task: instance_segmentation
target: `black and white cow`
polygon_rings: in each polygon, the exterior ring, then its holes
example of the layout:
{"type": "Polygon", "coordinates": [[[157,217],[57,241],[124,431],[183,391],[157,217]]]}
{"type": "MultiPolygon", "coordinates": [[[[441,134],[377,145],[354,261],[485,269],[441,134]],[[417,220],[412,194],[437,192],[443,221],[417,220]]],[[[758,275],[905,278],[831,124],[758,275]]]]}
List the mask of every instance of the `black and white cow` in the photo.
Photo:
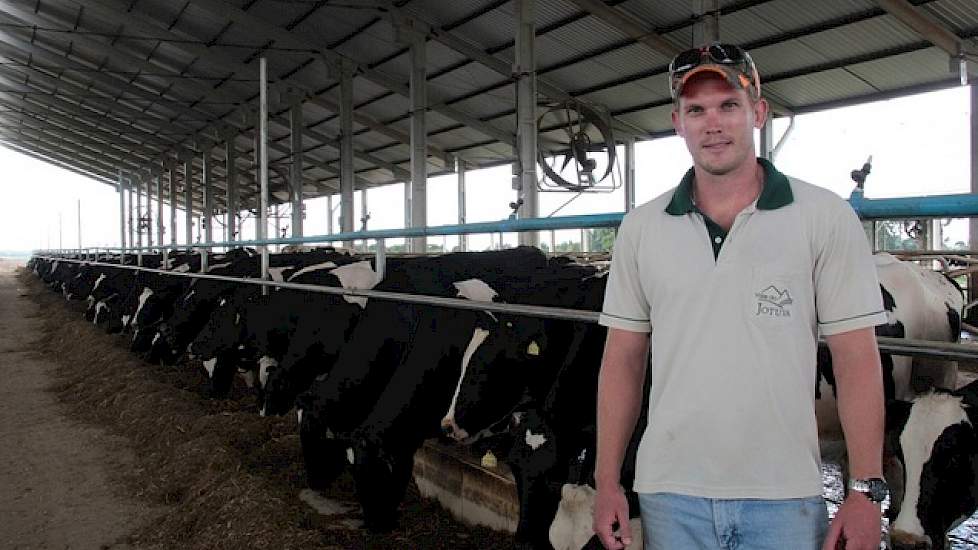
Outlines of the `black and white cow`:
{"type": "MultiPolygon", "coordinates": [[[[190,353],[201,360],[211,381],[213,395],[226,395],[235,372],[240,373],[257,385],[260,401],[264,401],[263,390],[270,370],[274,371],[295,338],[296,333],[303,324],[317,324],[319,317],[331,318],[334,307],[345,312],[346,301],[342,297],[282,289],[276,290],[263,297],[259,287],[242,285],[220,302],[208,322],[188,348],[190,353]]],[[[356,258],[343,254],[307,253],[301,256],[295,253],[295,264],[286,268],[276,268],[273,276],[280,281],[350,288],[369,288],[376,282],[376,275],[368,262],[353,262],[356,258]]]]}
{"type": "MultiPolygon", "coordinates": [[[[516,535],[518,540],[527,542],[538,548],[548,548],[548,532],[560,500],[560,487],[567,482],[579,483],[571,478],[572,466],[582,454],[593,461],[595,442],[596,387],[606,328],[592,324],[521,317],[500,317],[498,322],[481,327],[475,332],[449,410],[441,423],[447,434],[459,441],[469,442],[506,428],[511,433],[512,445],[504,459],[514,473],[520,505],[520,515],[516,535]]],[[[598,311],[603,300],[606,277],[591,276],[550,283],[533,295],[545,305],[598,311]]],[[[644,424],[636,433],[644,432],[644,424]]]]}
{"type": "MultiPolygon", "coordinates": [[[[432,313],[433,307],[378,300],[370,300],[348,342],[343,348],[329,374],[316,379],[310,389],[299,396],[297,406],[301,416],[300,430],[308,482],[313,489],[324,489],[342,470],[348,456],[355,463],[355,450],[348,453],[355,430],[377,409],[386,406],[378,400],[395,374],[411,357],[414,349],[422,349],[432,343],[429,339],[433,322],[444,328],[441,318],[454,318],[455,313],[432,313]],[[423,340],[428,344],[416,345],[423,340]]],[[[457,253],[407,260],[397,268],[390,268],[375,290],[453,297],[460,293],[456,283],[495,275],[500,277],[513,270],[546,265],[546,258],[537,248],[521,247],[513,250],[476,253],[457,253]]],[[[374,513],[373,503],[399,501],[399,497],[387,493],[381,498],[367,490],[360,495],[364,507],[366,524],[370,529],[383,530],[391,528],[393,519],[389,513],[374,513]]],[[[384,458],[363,447],[360,462],[361,468],[368,468],[371,460],[384,458]]],[[[415,377],[403,383],[412,388],[426,381],[417,369],[411,369],[415,377]]],[[[407,465],[392,476],[397,480],[410,473],[407,465]]],[[[440,359],[434,354],[429,358],[437,363],[440,359]]],[[[388,511],[389,506],[382,504],[378,507],[388,511]]],[[[431,428],[437,429],[437,419],[431,428]]],[[[442,342],[435,342],[437,350],[442,342]]]]}
{"type": "Polygon", "coordinates": [[[894,550],[946,549],[946,533],[978,510],[978,402],[978,380],[954,391],[938,390],[916,398],[913,402],[895,402],[888,404],[887,433],[895,435],[893,445],[903,466],[904,492],[895,521],[891,523],[890,538],[894,550]]]}

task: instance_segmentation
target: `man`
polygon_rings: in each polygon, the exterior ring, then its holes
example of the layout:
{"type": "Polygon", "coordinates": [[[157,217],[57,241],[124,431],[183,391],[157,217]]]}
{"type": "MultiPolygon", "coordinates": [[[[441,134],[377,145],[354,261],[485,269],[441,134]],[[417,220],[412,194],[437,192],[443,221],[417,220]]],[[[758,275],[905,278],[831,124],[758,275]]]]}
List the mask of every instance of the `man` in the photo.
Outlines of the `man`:
{"type": "Polygon", "coordinates": [[[624,451],[638,416],[650,344],[652,355],[649,425],[639,447],[634,488],[639,494],[647,550],[724,549],[833,550],[840,542],[848,550],[878,549],[880,534],[880,505],[886,489],[881,479],[883,416],[882,376],[873,326],[885,322],[873,261],[861,226],[851,207],[833,193],[781,174],[771,163],[755,157],[753,132],[764,125],[769,107],[760,94],[760,80],[750,56],[735,45],[714,44],[679,54],[670,65],[674,126],[692,155],[693,165],[678,187],[629,213],[621,223],[600,323],[609,327],[598,389],[598,441],[594,527],[607,549],[629,545],[628,507],[618,479],[624,451]],[[823,498],[814,404],[817,333],[826,337],[834,361],[840,416],[847,442],[851,469],[850,492],[830,528],[823,498]]]}

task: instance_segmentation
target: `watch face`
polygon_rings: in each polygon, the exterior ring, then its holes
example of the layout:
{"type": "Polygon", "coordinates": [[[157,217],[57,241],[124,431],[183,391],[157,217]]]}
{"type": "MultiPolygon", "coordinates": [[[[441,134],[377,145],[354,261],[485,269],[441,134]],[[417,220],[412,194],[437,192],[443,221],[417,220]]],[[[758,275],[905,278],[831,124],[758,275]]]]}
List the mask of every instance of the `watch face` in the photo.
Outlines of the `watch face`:
{"type": "Polygon", "coordinates": [[[888,496],[889,492],[887,484],[883,479],[877,478],[874,478],[866,480],[868,488],[868,497],[874,502],[882,502],[888,496]]]}

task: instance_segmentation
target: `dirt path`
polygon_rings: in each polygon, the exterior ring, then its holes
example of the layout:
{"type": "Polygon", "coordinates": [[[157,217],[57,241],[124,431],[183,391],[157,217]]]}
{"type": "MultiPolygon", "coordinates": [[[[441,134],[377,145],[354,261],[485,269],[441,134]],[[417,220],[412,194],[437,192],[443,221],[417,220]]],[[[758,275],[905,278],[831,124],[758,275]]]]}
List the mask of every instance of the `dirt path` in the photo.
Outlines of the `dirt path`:
{"type": "Polygon", "coordinates": [[[123,439],[67,419],[61,406],[51,392],[53,364],[36,354],[36,342],[40,335],[39,308],[24,296],[15,278],[15,268],[20,264],[0,258],[0,414],[0,547],[12,549],[128,549],[127,535],[152,516],[148,507],[125,497],[109,479],[108,472],[131,463],[132,457],[123,439]]]}

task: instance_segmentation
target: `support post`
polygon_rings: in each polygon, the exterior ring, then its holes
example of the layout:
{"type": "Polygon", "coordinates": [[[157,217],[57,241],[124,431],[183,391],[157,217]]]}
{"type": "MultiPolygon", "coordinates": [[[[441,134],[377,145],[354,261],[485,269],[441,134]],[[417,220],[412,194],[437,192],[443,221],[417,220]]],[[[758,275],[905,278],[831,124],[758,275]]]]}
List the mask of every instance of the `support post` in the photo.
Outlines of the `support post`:
{"type": "MultiPolygon", "coordinates": [[[[519,219],[534,218],[539,216],[539,204],[536,169],[537,147],[537,122],[536,109],[537,95],[535,49],[535,0],[516,0],[516,7],[518,24],[516,40],[516,61],[513,72],[517,77],[517,142],[519,150],[517,156],[519,167],[518,198],[523,201],[518,210],[519,219]]],[[[521,245],[539,246],[539,236],[538,232],[521,232],[518,239],[521,245]]]]}
{"type": "Polygon", "coordinates": [[[138,184],[131,175],[126,181],[127,194],[128,234],[128,247],[132,248],[136,246],[136,241],[135,236],[136,230],[135,211],[134,188],[138,197],[138,184]]]}
{"type": "Polygon", "coordinates": [[[142,175],[137,175],[135,183],[135,193],[136,197],[135,204],[136,226],[135,224],[137,248],[141,249],[143,245],[142,217],[142,175]]]}
{"type": "MultiPolygon", "coordinates": [[[[267,72],[267,60],[263,56],[260,60],[260,111],[259,115],[260,135],[259,171],[260,189],[260,211],[258,232],[258,241],[267,239],[268,179],[268,156],[267,151],[268,121],[267,72]]],[[[259,277],[264,280],[268,279],[269,258],[267,245],[262,243],[259,247],[261,255],[261,266],[259,277]]],[[[268,295],[268,287],[262,286],[262,295],[268,295]]]]}
{"type": "MultiPolygon", "coordinates": [[[[971,192],[978,194],[978,84],[973,83],[970,88],[970,157],[971,192]]],[[[978,245],[978,218],[970,218],[969,223],[969,249],[975,250],[978,245]]],[[[968,282],[968,302],[978,299],[978,275],[970,275],[968,282]]]]}
{"type": "Polygon", "coordinates": [[[194,221],[193,216],[193,200],[192,196],[193,180],[193,156],[188,153],[182,159],[184,166],[184,173],[185,215],[186,216],[185,223],[187,247],[188,254],[192,250],[194,221]]]}
{"type": "MultiPolygon", "coordinates": [[[[426,226],[426,187],[427,169],[426,116],[427,102],[426,61],[426,39],[423,31],[415,28],[412,20],[406,19],[397,22],[395,28],[397,41],[409,47],[411,64],[409,83],[411,110],[410,132],[411,166],[411,182],[405,182],[405,228],[426,226]]],[[[407,238],[408,249],[417,253],[426,253],[426,239],[422,237],[407,238]]]]}
{"type": "Polygon", "coordinates": [[[624,150],[625,154],[625,168],[624,172],[625,198],[625,211],[628,212],[634,209],[636,205],[635,156],[635,138],[628,138],[625,142],[624,150]]]}
{"type": "MultiPolygon", "coordinates": [[[[361,225],[360,230],[365,232],[368,228],[369,213],[368,206],[367,189],[361,189],[361,217],[360,215],[361,225]]],[[[367,239],[363,239],[363,251],[367,252],[368,248],[367,239]]]]}
{"type": "MultiPolygon", "coordinates": [[[[353,145],[352,141],[353,133],[352,127],[353,113],[353,92],[351,68],[344,62],[340,68],[340,138],[341,144],[340,211],[340,232],[352,232],[353,228],[354,204],[353,200],[354,184],[353,145]]],[[[352,242],[346,241],[343,245],[348,248],[352,248],[352,242]]],[[[330,209],[330,232],[332,232],[332,209],[330,209]]]]}
{"type": "Polygon", "coordinates": [[[83,247],[82,242],[82,230],[81,207],[81,201],[79,198],[77,201],[77,214],[78,236],[78,247],[80,251],[83,247]]]}
{"type": "Polygon", "coordinates": [[[127,245],[126,238],[126,207],[125,192],[126,186],[122,171],[120,168],[118,179],[119,204],[120,210],[120,256],[124,259],[127,245]]]}
{"type": "Polygon", "coordinates": [[[212,144],[208,142],[201,143],[202,153],[202,174],[201,174],[203,193],[203,212],[201,217],[203,228],[203,240],[207,243],[213,242],[212,225],[212,219],[214,207],[212,182],[211,163],[212,144]]]}
{"type": "Polygon", "coordinates": [[[229,128],[224,132],[225,144],[226,174],[227,223],[226,223],[227,241],[236,240],[238,234],[240,230],[237,225],[237,216],[239,211],[238,198],[235,142],[236,134],[234,130],[229,128]]]}
{"type": "Polygon", "coordinates": [[[292,209],[291,237],[303,237],[303,221],[302,217],[303,195],[302,187],[303,167],[302,141],[303,125],[303,110],[301,99],[294,94],[291,98],[290,117],[290,132],[291,156],[290,185],[292,209]]]}
{"type": "Polygon", "coordinates": [[[692,0],[694,16],[696,17],[696,22],[693,27],[693,45],[700,45],[719,41],[719,0],[692,0]]]}
{"type": "Polygon", "coordinates": [[[773,116],[769,113],[765,122],[765,123],[760,130],[760,142],[759,146],[760,152],[760,156],[765,159],[770,161],[774,161],[774,152],[775,146],[773,134],[773,116]]]}
{"type": "Polygon", "coordinates": [[[177,245],[178,241],[177,236],[177,185],[175,175],[175,162],[171,159],[167,159],[166,166],[169,188],[170,216],[170,239],[171,245],[177,245]]]}
{"type": "Polygon", "coordinates": [[[156,195],[157,199],[156,208],[156,218],[157,242],[161,249],[164,245],[164,230],[163,207],[163,174],[162,163],[156,173],[156,195]]]}
{"type": "Polygon", "coordinates": [[[147,171],[144,182],[144,187],[146,202],[145,216],[146,222],[145,230],[147,237],[146,241],[147,247],[152,248],[153,244],[154,223],[152,211],[152,180],[153,176],[152,171],[147,171]]]}
{"type": "Polygon", "coordinates": [[[327,195],[327,234],[332,236],[333,232],[333,195],[327,195]]]}
{"type": "MultiPolygon", "coordinates": [[[[466,223],[466,170],[465,161],[456,156],[456,167],[458,190],[458,222],[461,226],[466,223]]],[[[467,235],[463,234],[459,236],[459,251],[467,251],[468,245],[467,235]]]]}

